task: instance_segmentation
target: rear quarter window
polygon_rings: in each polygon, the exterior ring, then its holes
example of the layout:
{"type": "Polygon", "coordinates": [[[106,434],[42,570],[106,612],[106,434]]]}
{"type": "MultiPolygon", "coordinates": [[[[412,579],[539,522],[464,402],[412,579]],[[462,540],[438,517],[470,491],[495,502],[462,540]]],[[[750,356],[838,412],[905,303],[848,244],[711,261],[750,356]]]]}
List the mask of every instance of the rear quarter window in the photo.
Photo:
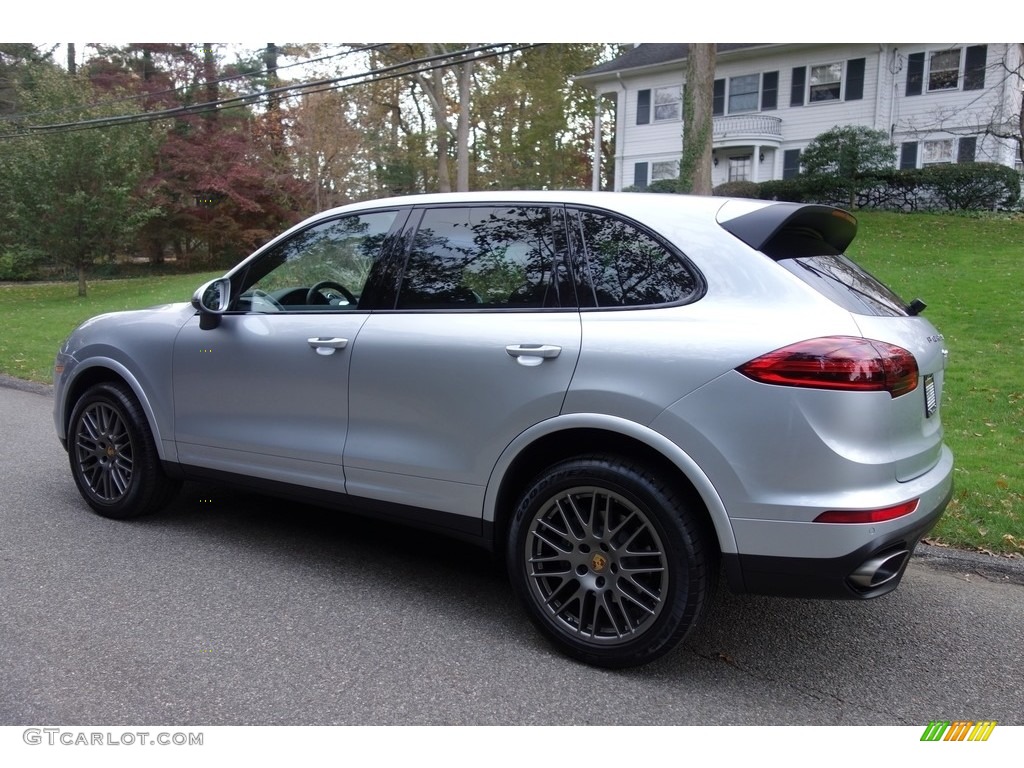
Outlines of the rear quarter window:
{"type": "Polygon", "coordinates": [[[600,211],[573,210],[569,217],[573,250],[573,264],[578,286],[580,306],[602,308],[652,306],[678,303],[699,297],[702,284],[696,273],[685,260],[657,238],[633,223],[600,211]]]}

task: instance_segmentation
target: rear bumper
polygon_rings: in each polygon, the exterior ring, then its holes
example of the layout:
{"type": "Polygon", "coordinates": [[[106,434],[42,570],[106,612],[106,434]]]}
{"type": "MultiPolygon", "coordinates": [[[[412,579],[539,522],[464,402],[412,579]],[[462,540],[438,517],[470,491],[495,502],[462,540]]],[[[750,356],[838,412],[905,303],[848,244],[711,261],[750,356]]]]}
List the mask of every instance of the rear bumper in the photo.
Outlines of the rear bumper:
{"type": "Polygon", "coordinates": [[[722,556],[729,585],[734,592],[808,598],[849,599],[867,599],[881,596],[894,590],[900,582],[914,548],[938,521],[952,497],[952,482],[949,482],[943,495],[931,511],[915,515],[910,523],[889,530],[883,535],[847,554],[832,558],[815,558],[726,553],[722,556]]]}

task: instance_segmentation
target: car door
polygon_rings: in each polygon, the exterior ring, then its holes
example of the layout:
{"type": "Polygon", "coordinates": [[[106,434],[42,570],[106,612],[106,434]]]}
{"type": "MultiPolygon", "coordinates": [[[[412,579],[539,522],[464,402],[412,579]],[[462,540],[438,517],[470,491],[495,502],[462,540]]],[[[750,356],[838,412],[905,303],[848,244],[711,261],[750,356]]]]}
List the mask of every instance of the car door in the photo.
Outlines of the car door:
{"type": "Polygon", "coordinates": [[[485,485],[502,450],[522,431],[559,413],[577,361],[580,345],[580,322],[574,291],[566,273],[563,213],[560,207],[517,205],[452,205],[421,208],[410,217],[406,264],[393,309],[371,314],[360,332],[360,342],[352,354],[349,437],[344,457],[348,492],[363,497],[451,513],[441,524],[473,530],[479,528],[485,485]]]}
{"type": "Polygon", "coordinates": [[[295,234],[260,255],[231,275],[235,300],[217,328],[201,330],[199,317],[192,318],[177,336],[173,352],[174,430],[179,463],[206,471],[225,472],[340,492],[344,490],[342,458],[348,423],[348,380],[350,359],[385,267],[390,232],[399,229],[408,211],[394,209],[343,216],[320,222],[295,234]]]}

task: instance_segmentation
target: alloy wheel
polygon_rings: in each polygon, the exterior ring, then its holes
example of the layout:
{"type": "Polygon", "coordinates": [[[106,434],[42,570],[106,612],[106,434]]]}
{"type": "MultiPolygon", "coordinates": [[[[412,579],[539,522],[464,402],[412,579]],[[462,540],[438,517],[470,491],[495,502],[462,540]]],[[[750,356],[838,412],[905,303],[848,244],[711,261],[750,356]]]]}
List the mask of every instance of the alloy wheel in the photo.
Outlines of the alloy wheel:
{"type": "Polygon", "coordinates": [[[641,509],[623,496],[597,486],[580,486],[559,492],[540,507],[530,524],[524,552],[526,571],[534,598],[553,626],[561,633],[590,643],[608,646],[632,641],[652,626],[664,608],[668,586],[668,570],[665,549],[656,529],[641,509]]]}

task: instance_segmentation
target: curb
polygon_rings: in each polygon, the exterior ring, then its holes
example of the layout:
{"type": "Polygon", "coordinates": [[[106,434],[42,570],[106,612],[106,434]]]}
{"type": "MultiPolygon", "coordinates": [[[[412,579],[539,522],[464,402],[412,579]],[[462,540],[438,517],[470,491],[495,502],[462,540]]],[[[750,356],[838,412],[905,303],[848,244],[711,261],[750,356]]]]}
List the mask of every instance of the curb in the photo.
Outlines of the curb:
{"type": "Polygon", "coordinates": [[[53,393],[53,386],[24,380],[9,376],[5,374],[0,374],[0,387],[14,389],[52,397],[53,393]]]}
{"type": "Polygon", "coordinates": [[[955,573],[976,575],[995,583],[1010,583],[1024,586],[1024,558],[1018,557],[1013,558],[931,545],[922,542],[915,548],[912,560],[937,569],[955,573]]]}

